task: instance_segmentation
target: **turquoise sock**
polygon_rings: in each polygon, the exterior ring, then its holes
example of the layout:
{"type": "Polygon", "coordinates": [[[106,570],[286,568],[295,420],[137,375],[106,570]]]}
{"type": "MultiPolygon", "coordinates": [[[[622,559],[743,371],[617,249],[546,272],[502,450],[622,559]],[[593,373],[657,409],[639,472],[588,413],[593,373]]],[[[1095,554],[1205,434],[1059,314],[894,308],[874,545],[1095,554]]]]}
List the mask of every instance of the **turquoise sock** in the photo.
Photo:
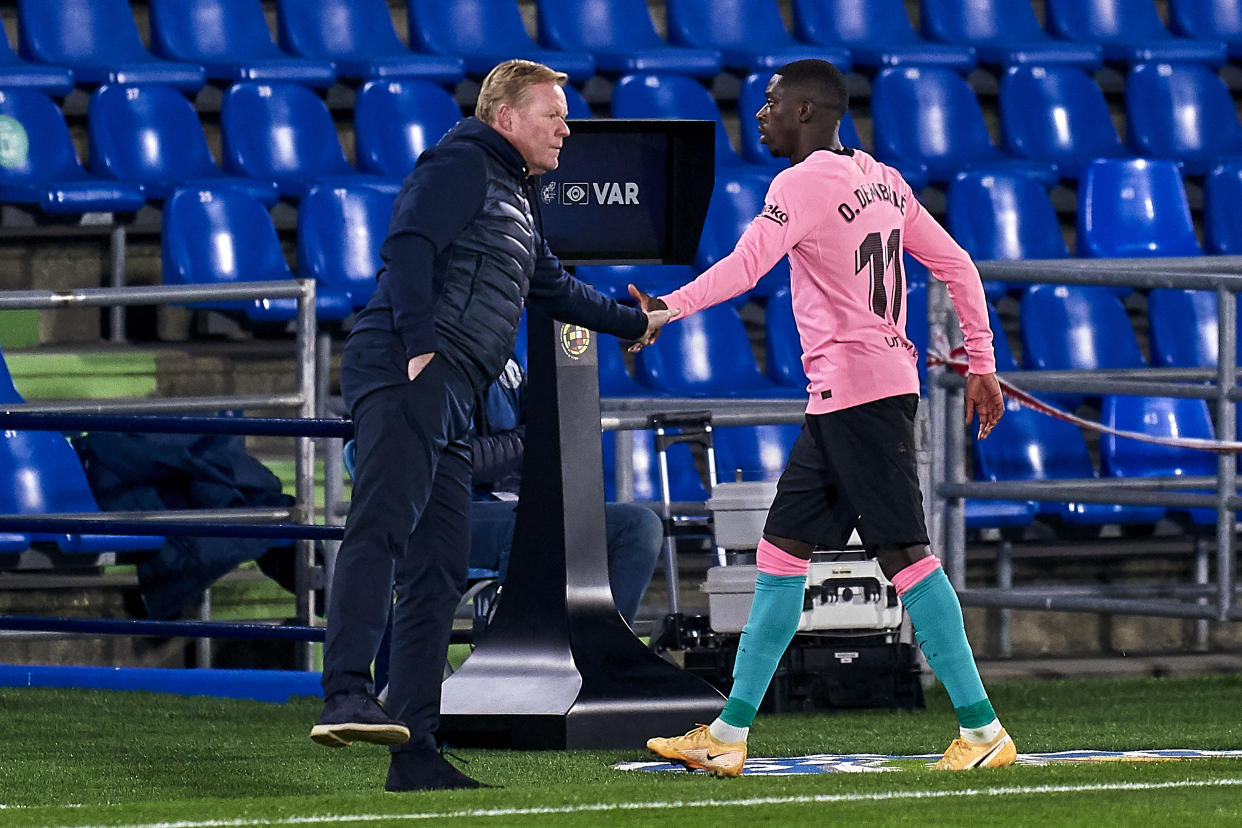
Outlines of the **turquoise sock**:
{"type": "Polygon", "coordinates": [[[720,716],[725,723],[737,727],[749,727],[754,721],[759,706],[780,660],[796,631],[802,612],[806,576],[778,576],[760,572],[756,577],[755,595],[747,622],[740,637],[733,673],[734,681],[729,698],[720,716]]]}
{"type": "Polygon", "coordinates": [[[962,727],[977,728],[992,722],[995,715],[979,676],[976,664],[966,636],[960,603],[945,573],[938,568],[904,593],[901,598],[915,630],[917,641],[934,673],[946,688],[962,727]]]}

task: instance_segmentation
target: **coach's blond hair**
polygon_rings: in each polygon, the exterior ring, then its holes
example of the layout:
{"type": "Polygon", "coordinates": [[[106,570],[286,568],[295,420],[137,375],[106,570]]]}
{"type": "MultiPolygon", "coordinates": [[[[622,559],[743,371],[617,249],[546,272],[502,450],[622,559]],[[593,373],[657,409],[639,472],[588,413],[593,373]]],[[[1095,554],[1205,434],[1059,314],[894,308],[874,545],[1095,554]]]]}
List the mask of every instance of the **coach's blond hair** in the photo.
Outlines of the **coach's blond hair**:
{"type": "Polygon", "coordinates": [[[498,108],[503,102],[515,107],[520,106],[529,87],[546,83],[566,84],[568,76],[543,64],[523,59],[515,59],[496,65],[483,80],[476,104],[475,117],[492,126],[498,108]]]}

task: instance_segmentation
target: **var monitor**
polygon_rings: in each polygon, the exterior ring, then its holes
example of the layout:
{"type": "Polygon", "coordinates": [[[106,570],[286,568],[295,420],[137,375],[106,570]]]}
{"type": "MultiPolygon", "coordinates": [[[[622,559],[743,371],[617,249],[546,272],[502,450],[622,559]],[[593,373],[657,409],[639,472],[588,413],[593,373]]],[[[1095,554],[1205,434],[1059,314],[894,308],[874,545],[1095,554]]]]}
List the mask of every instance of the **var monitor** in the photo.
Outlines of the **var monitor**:
{"type": "Polygon", "coordinates": [[[691,264],[694,259],[714,182],[714,121],[592,119],[568,121],[571,134],[564,142],[558,168],[542,176],[537,191],[544,233],[553,252],[566,264],[691,264]]]}

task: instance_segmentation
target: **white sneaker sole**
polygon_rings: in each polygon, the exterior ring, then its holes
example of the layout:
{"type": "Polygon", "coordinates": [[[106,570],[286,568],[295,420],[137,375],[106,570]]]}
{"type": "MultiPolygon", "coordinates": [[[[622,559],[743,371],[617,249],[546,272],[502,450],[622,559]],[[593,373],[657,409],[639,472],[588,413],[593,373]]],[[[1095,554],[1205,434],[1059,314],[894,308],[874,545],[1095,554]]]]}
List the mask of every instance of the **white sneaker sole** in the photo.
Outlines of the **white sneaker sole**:
{"type": "Polygon", "coordinates": [[[332,725],[314,725],[310,733],[310,738],[317,743],[329,747],[346,747],[356,741],[389,746],[403,744],[409,740],[410,734],[406,727],[398,725],[343,723],[332,725]]]}

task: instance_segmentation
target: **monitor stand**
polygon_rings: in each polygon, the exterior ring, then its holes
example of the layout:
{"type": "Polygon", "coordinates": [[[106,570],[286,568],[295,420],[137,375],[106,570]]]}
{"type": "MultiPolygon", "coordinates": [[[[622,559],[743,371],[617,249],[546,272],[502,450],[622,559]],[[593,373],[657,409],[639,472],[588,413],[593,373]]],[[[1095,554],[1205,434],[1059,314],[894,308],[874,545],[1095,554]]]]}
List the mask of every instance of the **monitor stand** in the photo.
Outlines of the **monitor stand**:
{"type": "Polygon", "coordinates": [[[559,322],[532,308],[528,310],[529,372],[526,417],[526,449],[516,527],[507,577],[494,617],[466,662],[442,686],[440,738],[451,745],[508,747],[526,749],[640,749],[651,736],[680,734],[715,718],[725,701],[714,687],[657,656],[639,641],[615,609],[609,585],[606,553],[596,333],[559,322]]]}

